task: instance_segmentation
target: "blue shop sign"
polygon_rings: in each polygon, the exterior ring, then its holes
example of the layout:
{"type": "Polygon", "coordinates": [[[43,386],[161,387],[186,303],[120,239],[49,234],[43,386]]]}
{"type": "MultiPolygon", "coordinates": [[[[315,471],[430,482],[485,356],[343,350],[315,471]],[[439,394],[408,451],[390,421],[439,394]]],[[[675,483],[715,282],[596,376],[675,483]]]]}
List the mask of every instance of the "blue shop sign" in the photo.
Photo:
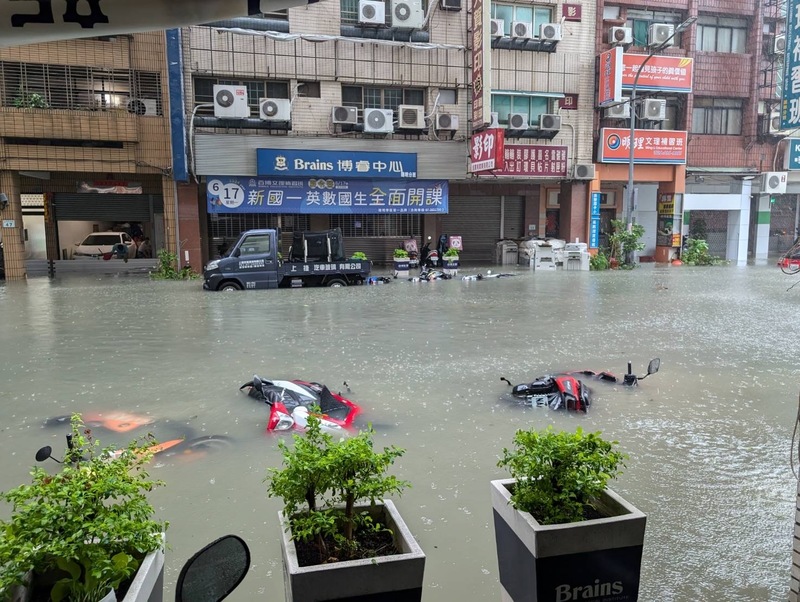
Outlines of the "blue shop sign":
{"type": "Polygon", "coordinates": [[[794,129],[800,126],[800,50],[800,0],[788,0],[786,4],[786,27],[784,61],[784,69],[782,81],[782,90],[780,128],[782,130],[794,129]]]}
{"type": "Polygon", "coordinates": [[[318,177],[380,179],[417,179],[417,153],[357,152],[351,151],[303,150],[269,149],[257,149],[257,171],[260,176],[296,177],[318,177]]]}
{"type": "Polygon", "coordinates": [[[448,213],[448,182],[444,180],[417,180],[413,181],[391,180],[349,180],[308,178],[286,179],[265,179],[223,176],[210,178],[207,185],[207,200],[209,213],[285,213],[308,214],[353,214],[448,213]]]}
{"type": "Polygon", "coordinates": [[[786,149],[785,162],[785,169],[792,171],[793,170],[800,170],[800,139],[794,138],[787,138],[788,144],[788,148],[786,149]]]}

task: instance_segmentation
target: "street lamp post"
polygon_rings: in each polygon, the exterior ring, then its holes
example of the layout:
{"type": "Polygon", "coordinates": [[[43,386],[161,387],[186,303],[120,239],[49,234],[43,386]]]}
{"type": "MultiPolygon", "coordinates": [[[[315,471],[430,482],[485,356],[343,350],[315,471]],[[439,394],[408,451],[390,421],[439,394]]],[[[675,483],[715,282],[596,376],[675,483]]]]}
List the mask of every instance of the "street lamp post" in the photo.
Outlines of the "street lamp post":
{"type": "MultiPolygon", "coordinates": [[[[634,200],[634,156],[635,152],[636,94],[639,78],[645,66],[653,56],[668,46],[675,35],[684,31],[697,20],[697,16],[691,16],[683,22],[676,26],[672,34],[665,40],[659,44],[651,47],[647,56],[640,66],[635,76],[631,90],[630,103],[630,126],[629,149],[629,161],[626,216],[626,226],[629,233],[632,228],[632,215],[634,200]]],[[[633,263],[632,252],[630,257],[626,257],[626,263],[633,263]]]]}

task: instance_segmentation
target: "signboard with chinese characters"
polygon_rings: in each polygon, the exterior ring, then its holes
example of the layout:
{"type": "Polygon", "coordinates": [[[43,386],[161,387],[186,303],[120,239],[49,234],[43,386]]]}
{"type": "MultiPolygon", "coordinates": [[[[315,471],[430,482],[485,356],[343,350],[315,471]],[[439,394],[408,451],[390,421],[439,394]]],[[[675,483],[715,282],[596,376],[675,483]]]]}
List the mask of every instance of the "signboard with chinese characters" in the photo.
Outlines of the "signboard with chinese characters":
{"type": "MultiPolygon", "coordinates": [[[[634,162],[642,164],[646,163],[655,164],[685,164],[687,153],[687,132],[671,130],[636,130],[634,141],[634,162]]],[[[598,157],[600,163],[628,163],[630,158],[630,130],[625,128],[602,128],[599,142],[598,157]]]]}
{"type": "Polygon", "coordinates": [[[566,3],[562,5],[562,16],[565,21],[569,21],[580,22],[582,17],[582,8],[581,4],[566,4],[566,3]]]}
{"type": "Polygon", "coordinates": [[[589,248],[599,248],[600,240],[600,224],[601,216],[600,209],[603,195],[599,192],[592,192],[591,196],[590,217],[589,248]]]}
{"type": "Polygon", "coordinates": [[[307,178],[284,179],[237,177],[210,177],[207,186],[208,213],[278,213],[301,214],[371,214],[394,213],[448,213],[448,182],[437,180],[396,181],[386,180],[347,180],[307,178]]]}
{"type": "Polygon", "coordinates": [[[567,146],[531,145],[510,145],[506,144],[504,154],[504,164],[502,168],[497,168],[489,172],[484,172],[479,175],[504,176],[543,177],[567,177],[567,146]]]}
{"type": "Polygon", "coordinates": [[[682,220],[681,212],[682,200],[683,194],[666,193],[658,195],[657,204],[657,223],[656,246],[675,247],[680,246],[680,228],[682,220]]]}
{"type": "Polygon", "coordinates": [[[310,150],[257,149],[257,174],[264,176],[295,177],[317,177],[385,179],[415,179],[417,175],[417,155],[412,153],[361,152],[345,151],[310,150]]]}
{"type": "Polygon", "coordinates": [[[692,92],[693,74],[693,59],[685,57],[667,56],[656,55],[649,59],[643,67],[642,65],[649,55],[623,53],[622,85],[623,89],[631,89],[636,79],[637,72],[642,71],[636,84],[637,90],[650,90],[688,93],[692,92]]]}
{"type": "Polygon", "coordinates": [[[618,103],[622,101],[622,62],[623,50],[619,45],[609,50],[600,54],[598,92],[597,103],[599,108],[614,103],[618,103]]]}
{"type": "Polygon", "coordinates": [[[474,173],[487,170],[491,170],[503,164],[504,150],[505,130],[500,128],[491,128],[473,135],[470,141],[470,172],[474,173]]]}
{"type": "Polygon", "coordinates": [[[144,31],[160,30],[270,12],[311,3],[305,0],[203,0],[138,0],[134,2],[118,0],[58,0],[0,0],[0,47],[10,46],[90,36],[105,36],[144,31]]]}
{"type": "Polygon", "coordinates": [[[800,170],[800,139],[796,138],[786,138],[787,144],[784,157],[784,169],[791,171],[794,170],[800,170]]]}
{"type": "Polygon", "coordinates": [[[567,93],[564,97],[558,100],[558,105],[559,109],[568,110],[578,110],[578,101],[579,95],[575,94],[567,93]]]}
{"type": "Polygon", "coordinates": [[[786,0],[786,12],[787,18],[785,30],[786,34],[785,45],[783,87],[783,92],[781,102],[781,118],[780,129],[785,130],[800,127],[800,0],[786,0]]]}
{"type": "Polygon", "coordinates": [[[490,122],[491,102],[491,39],[487,32],[491,24],[490,11],[490,0],[473,0],[472,9],[472,130],[478,130],[486,123],[490,122]]]}
{"type": "Polygon", "coordinates": [[[105,181],[84,181],[78,182],[77,192],[82,193],[128,194],[134,194],[139,195],[143,194],[143,189],[141,183],[120,181],[105,181]]]}

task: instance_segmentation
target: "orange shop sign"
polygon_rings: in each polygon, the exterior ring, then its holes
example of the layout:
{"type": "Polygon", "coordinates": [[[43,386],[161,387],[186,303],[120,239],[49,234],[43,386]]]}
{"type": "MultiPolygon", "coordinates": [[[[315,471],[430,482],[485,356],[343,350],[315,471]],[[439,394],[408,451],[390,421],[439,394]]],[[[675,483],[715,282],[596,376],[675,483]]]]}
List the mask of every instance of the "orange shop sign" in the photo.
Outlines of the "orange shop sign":
{"type": "MultiPolygon", "coordinates": [[[[634,143],[634,163],[647,164],[685,164],[687,153],[687,132],[671,130],[635,130],[634,143]]],[[[598,154],[600,163],[628,163],[630,158],[630,130],[625,128],[601,128],[598,154]]]]}
{"type": "Polygon", "coordinates": [[[623,53],[622,85],[623,89],[632,89],[637,73],[641,71],[637,84],[637,90],[656,90],[688,93],[692,92],[693,72],[693,58],[655,55],[643,65],[648,55],[623,53]]]}

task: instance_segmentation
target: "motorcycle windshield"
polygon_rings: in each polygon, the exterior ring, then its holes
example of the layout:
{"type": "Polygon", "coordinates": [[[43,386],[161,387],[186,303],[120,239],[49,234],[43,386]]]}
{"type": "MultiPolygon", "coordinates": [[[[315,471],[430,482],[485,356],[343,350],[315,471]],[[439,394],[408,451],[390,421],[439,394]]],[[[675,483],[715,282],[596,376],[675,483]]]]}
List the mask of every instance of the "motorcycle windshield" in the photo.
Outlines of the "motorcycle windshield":
{"type": "Polygon", "coordinates": [[[332,418],[343,420],[347,417],[350,412],[351,408],[347,405],[335,398],[327,387],[324,385],[319,394],[319,404],[322,412],[332,418]]]}

